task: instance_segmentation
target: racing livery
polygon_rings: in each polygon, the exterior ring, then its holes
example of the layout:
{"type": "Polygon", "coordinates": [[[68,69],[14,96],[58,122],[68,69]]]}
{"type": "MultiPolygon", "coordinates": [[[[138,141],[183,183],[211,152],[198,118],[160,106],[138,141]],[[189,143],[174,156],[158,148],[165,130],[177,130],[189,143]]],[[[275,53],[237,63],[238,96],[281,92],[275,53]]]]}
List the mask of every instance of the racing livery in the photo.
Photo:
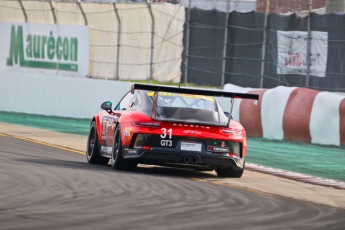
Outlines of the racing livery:
{"type": "Polygon", "coordinates": [[[89,163],[106,165],[111,159],[111,165],[113,169],[134,170],[139,164],[149,164],[173,167],[181,167],[199,170],[216,170],[218,177],[241,177],[245,167],[247,144],[245,131],[240,123],[232,119],[231,114],[235,98],[259,100],[259,96],[255,94],[234,93],[230,92],[153,85],[139,84],[133,84],[130,90],[114,108],[109,100],[101,105],[103,111],[94,116],[91,123],[87,144],[86,158],[89,163]],[[231,104],[230,112],[224,112],[215,97],[229,97],[231,104]]]}

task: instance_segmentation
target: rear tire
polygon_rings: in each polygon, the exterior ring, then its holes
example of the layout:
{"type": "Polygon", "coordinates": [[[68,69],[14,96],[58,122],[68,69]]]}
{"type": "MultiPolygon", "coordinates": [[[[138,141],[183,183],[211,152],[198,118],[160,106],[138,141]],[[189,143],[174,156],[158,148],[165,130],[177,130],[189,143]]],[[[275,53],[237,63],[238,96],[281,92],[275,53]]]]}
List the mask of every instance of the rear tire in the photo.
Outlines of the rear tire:
{"type": "Polygon", "coordinates": [[[96,125],[95,121],[93,121],[90,127],[90,130],[87,143],[86,157],[88,162],[92,164],[107,165],[109,161],[109,159],[101,156],[100,153],[98,143],[98,137],[96,125]]]}
{"type": "Polygon", "coordinates": [[[222,177],[235,178],[241,178],[241,177],[243,174],[245,166],[245,164],[244,164],[242,169],[240,170],[236,170],[231,167],[228,167],[224,169],[217,169],[215,170],[217,174],[218,177],[222,177]]]}
{"type": "Polygon", "coordinates": [[[122,150],[122,141],[120,125],[118,125],[115,132],[113,150],[111,160],[111,165],[113,169],[122,170],[135,170],[137,167],[138,162],[130,160],[125,160],[123,159],[122,150]]]}

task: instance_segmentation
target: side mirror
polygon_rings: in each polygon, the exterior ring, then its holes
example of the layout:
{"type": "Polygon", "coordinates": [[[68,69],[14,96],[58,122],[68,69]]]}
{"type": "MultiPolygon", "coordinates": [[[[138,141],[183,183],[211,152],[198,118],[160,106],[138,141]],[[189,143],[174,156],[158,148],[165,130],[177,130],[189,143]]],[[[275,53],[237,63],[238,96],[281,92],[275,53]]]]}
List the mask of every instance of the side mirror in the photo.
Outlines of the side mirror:
{"type": "Polygon", "coordinates": [[[112,103],[109,101],[105,101],[107,102],[103,102],[101,106],[101,109],[106,110],[108,112],[112,111],[112,103]]]}

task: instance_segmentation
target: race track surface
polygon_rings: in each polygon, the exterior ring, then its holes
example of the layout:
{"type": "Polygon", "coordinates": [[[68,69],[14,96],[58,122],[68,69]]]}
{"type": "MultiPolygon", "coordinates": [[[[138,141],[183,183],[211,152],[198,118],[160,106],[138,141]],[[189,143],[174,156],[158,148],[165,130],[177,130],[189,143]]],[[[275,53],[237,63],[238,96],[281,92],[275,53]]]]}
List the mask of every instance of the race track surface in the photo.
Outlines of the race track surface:
{"type": "Polygon", "coordinates": [[[214,175],[194,171],[154,167],[141,167],[135,172],[118,171],[112,170],[110,166],[99,166],[86,163],[84,155],[7,136],[0,136],[0,192],[0,229],[199,229],[343,229],[345,225],[345,210],[295,200],[202,181],[192,178],[204,178],[208,180],[217,179],[214,175]]]}

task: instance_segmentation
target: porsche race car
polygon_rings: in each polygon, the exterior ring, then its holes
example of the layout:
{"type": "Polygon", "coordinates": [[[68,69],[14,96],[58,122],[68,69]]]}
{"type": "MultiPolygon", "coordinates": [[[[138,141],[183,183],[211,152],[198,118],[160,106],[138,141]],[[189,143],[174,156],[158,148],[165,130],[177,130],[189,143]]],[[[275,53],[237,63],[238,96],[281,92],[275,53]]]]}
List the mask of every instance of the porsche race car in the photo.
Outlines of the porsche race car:
{"type": "Polygon", "coordinates": [[[142,84],[133,84],[130,91],[126,94],[114,108],[109,100],[100,105],[103,110],[92,118],[87,143],[86,158],[89,163],[107,165],[110,159],[112,168],[122,170],[134,170],[139,163],[172,167],[180,167],[198,170],[215,170],[219,177],[231,177],[238,178],[242,176],[245,167],[247,144],[245,130],[240,123],[232,119],[231,113],[235,98],[259,100],[259,96],[255,94],[248,94],[209,90],[142,84]],[[216,97],[228,97],[231,103],[230,112],[224,112],[216,97]]]}

